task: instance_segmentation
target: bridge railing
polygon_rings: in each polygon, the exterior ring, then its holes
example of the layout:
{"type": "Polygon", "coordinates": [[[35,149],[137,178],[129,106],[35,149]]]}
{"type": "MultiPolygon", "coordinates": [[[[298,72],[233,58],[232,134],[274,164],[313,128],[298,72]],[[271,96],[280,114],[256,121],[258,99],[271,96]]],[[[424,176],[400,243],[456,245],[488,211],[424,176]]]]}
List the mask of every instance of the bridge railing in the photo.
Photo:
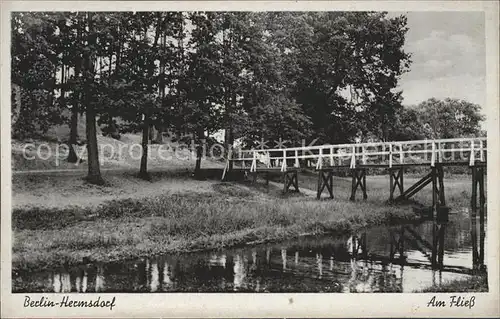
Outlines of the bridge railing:
{"type": "Polygon", "coordinates": [[[389,142],[324,145],[296,147],[277,149],[268,149],[232,150],[228,157],[228,164],[231,160],[235,168],[248,169],[253,172],[260,168],[278,168],[282,171],[292,168],[307,167],[313,167],[320,169],[331,167],[344,167],[355,168],[361,166],[390,167],[404,165],[429,165],[434,167],[436,163],[467,163],[472,166],[477,162],[486,162],[487,145],[485,136],[478,138],[463,138],[428,140],[402,141],[389,142]]]}

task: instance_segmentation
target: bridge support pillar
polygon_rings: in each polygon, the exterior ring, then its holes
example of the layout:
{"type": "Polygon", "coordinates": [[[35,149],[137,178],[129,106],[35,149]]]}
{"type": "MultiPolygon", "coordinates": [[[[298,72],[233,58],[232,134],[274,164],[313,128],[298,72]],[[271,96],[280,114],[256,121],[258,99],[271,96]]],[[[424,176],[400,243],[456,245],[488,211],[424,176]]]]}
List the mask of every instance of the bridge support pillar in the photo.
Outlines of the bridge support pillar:
{"type": "Polygon", "coordinates": [[[433,222],[433,238],[431,258],[431,264],[433,268],[440,268],[443,266],[444,250],[444,241],[446,228],[447,224],[443,223],[433,222]]]}
{"type": "Polygon", "coordinates": [[[484,266],[484,250],[485,228],[486,199],[485,196],[485,178],[486,168],[482,166],[472,166],[472,189],[470,217],[471,219],[471,237],[473,244],[473,264],[476,269],[484,266]],[[479,252],[477,246],[477,214],[479,211],[479,234],[480,238],[479,243],[479,252]],[[479,208],[478,205],[478,200],[479,202],[479,208]]]}
{"type": "Polygon", "coordinates": [[[447,219],[448,210],[446,207],[444,187],[444,174],[442,165],[437,165],[431,168],[432,192],[432,214],[433,218],[443,219],[447,219]]]}
{"type": "Polygon", "coordinates": [[[404,191],[403,182],[403,167],[399,167],[401,168],[391,168],[389,169],[390,179],[390,195],[389,202],[393,202],[394,200],[394,193],[396,189],[396,187],[398,187],[400,196],[403,195],[404,191]]]}
{"type": "Polygon", "coordinates": [[[355,200],[355,194],[358,187],[359,186],[363,192],[363,199],[367,200],[366,183],[366,171],[365,167],[360,169],[351,169],[352,181],[352,186],[350,200],[353,201],[355,200]]]}
{"type": "Polygon", "coordinates": [[[320,170],[319,169],[318,176],[317,199],[320,199],[322,193],[325,187],[326,187],[329,193],[330,199],[334,199],[333,190],[333,171],[329,170],[330,171],[320,170]]]}
{"type": "Polygon", "coordinates": [[[395,199],[396,202],[399,201],[410,199],[411,197],[417,193],[427,185],[432,182],[433,178],[432,179],[433,173],[434,172],[431,172],[425,176],[418,181],[413,185],[407,189],[399,196],[395,199]]]}
{"type": "Polygon", "coordinates": [[[292,185],[297,193],[298,191],[299,193],[298,180],[298,174],[297,170],[294,170],[290,171],[283,172],[284,186],[283,192],[287,193],[292,185]]]}

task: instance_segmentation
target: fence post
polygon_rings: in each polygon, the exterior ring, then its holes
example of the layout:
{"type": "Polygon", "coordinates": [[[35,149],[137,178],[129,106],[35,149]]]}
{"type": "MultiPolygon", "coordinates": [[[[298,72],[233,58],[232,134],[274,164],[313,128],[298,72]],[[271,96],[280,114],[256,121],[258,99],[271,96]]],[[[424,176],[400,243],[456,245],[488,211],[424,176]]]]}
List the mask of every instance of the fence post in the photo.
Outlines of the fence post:
{"type": "Polygon", "coordinates": [[[393,163],[392,159],[393,161],[392,156],[392,143],[389,143],[389,168],[392,168],[392,161],[393,163]]]}
{"type": "Polygon", "coordinates": [[[470,157],[469,166],[474,166],[475,164],[475,153],[474,144],[474,140],[471,140],[471,148],[470,157]]]}
{"type": "Polygon", "coordinates": [[[283,162],[281,167],[281,171],[284,172],[285,172],[287,168],[286,157],[286,150],[283,150],[283,162]]]}
{"type": "Polygon", "coordinates": [[[480,161],[483,162],[484,162],[484,147],[483,142],[484,141],[480,140],[480,161]]]}
{"type": "Polygon", "coordinates": [[[298,168],[300,167],[300,165],[298,157],[298,150],[295,150],[295,167],[298,168]]]}
{"type": "Polygon", "coordinates": [[[253,151],[253,157],[251,166],[250,171],[251,172],[255,172],[256,170],[256,151],[253,151]]]}
{"type": "Polygon", "coordinates": [[[323,150],[322,148],[319,148],[319,153],[318,160],[316,165],[316,169],[320,169],[322,168],[322,164],[323,150]]]}
{"type": "Polygon", "coordinates": [[[332,147],[330,147],[330,166],[334,166],[334,148],[332,147]]]}
{"type": "Polygon", "coordinates": [[[226,164],[224,168],[221,180],[224,180],[227,172],[228,172],[230,164],[230,163],[232,156],[232,151],[233,150],[229,149],[226,164]]]}
{"type": "Polygon", "coordinates": [[[435,153],[436,148],[435,147],[435,143],[436,142],[432,141],[432,147],[431,162],[431,167],[434,167],[435,166],[435,162],[436,158],[435,153]]]}
{"type": "Polygon", "coordinates": [[[365,146],[362,146],[362,159],[363,165],[366,165],[366,159],[365,146]]]}
{"type": "Polygon", "coordinates": [[[350,168],[353,169],[354,169],[356,165],[355,161],[356,163],[355,152],[356,154],[355,146],[352,146],[352,152],[351,159],[350,168]]]}
{"type": "Polygon", "coordinates": [[[441,163],[443,159],[442,149],[442,145],[441,140],[440,143],[439,141],[437,145],[438,147],[438,151],[437,149],[438,155],[438,162],[440,162],[441,163]]]}
{"type": "Polygon", "coordinates": [[[399,150],[400,160],[400,164],[404,164],[404,160],[403,145],[402,143],[399,143],[399,150]]]}

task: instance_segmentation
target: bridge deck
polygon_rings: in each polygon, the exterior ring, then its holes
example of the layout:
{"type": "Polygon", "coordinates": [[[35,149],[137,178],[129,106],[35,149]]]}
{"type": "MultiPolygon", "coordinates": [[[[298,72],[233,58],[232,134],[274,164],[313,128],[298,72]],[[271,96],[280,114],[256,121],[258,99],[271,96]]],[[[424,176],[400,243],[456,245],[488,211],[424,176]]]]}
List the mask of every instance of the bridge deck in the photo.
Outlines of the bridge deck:
{"type": "MultiPolygon", "coordinates": [[[[345,165],[325,166],[321,168],[312,167],[315,171],[323,170],[348,169],[352,167],[346,164],[345,165]]],[[[430,166],[430,163],[406,163],[404,164],[393,164],[392,168],[412,167],[419,166],[430,166]]],[[[357,164],[355,168],[389,168],[389,164],[357,164]]],[[[258,166],[257,164],[256,172],[271,172],[282,171],[281,167],[274,167],[258,166]]],[[[435,165],[450,166],[470,166],[470,162],[445,162],[441,163],[435,163],[435,165]]],[[[248,166],[249,167],[233,167],[233,171],[250,171],[252,167],[248,166]]],[[[302,167],[287,167],[285,171],[291,171],[300,170],[302,167]]],[[[485,161],[481,162],[476,161],[474,165],[476,166],[483,167],[487,164],[485,161]]]]}
{"type": "Polygon", "coordinates": [[[485,165],[487,152],[486,137],[472,138],[429,140],[367,143],[309,146],[275,149],[230,150],[223,176],[230,167],[229,163],[233,162],[233,169],[245,170],[250,172],[279,170],[285,172],[302,167],[313,167],[317,170],[327,170],[339,168],[395,168],[411,166],[429,166],[433,167],[437,165],[448,166],[480,166],[485,165]]]}

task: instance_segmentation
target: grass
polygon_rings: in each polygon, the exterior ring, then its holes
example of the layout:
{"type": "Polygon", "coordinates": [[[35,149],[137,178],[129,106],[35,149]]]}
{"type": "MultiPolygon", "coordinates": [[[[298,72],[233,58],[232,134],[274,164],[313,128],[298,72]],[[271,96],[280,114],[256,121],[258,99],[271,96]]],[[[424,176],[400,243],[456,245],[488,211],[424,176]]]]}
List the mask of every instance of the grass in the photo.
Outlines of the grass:
{"type": "MultiPolygon", "coordinates": [[[[444,182],[445,186],[445,194],[447,205],[454,209],[462,209],[470,206],[470,199],[471,177],[466,175],[453,175],[449,176],[445,176],[444,182]]],[[[387,175],[367,175],[366,179],[367,183],[367,197],[366,204],[385,205],[389,197],[389,176],[387,175]]],[[[346,177],[334,176],[333,185],[333,189],[334,197],[338,200],[348,200],[351,193],[351,177],[346,177]]],[[[299,188],[304,188],[316,191],[318,180],[318,173],[303,170],[298,174],[299,188]]],[[[432,201],[431,186],[428,185],[414,196],[412,200],[423,205],[432,206],[432,201]]],[[[404,185],[405,189],[411,186],[428,172],[424,172],[421,174],[404,174],[404,185]]],[[[281,174],[275,173],[270,177],[274,181],[281,181],[281,174]]],[[[362,193],[359,186],[356,195],[356,200],[362,200],[362,193]]],[[[327,197],[328,193],[325,187],[322,197],[327,197]]],[[[395,196],[399,195],[397,190],[395,196]]]]}
{"type": "Polygon", "coordinates": [[[102,175],[107,184],[103,185],[92,185],[85,181],[86,172],[68,172],[45,174],[24,174],[14,175],[12,181],[12,203],[14,208],[22,208],[26,210],[31,206],[34,210],[39,209],[52,208],[58,210],[75,209],[91,206],[98,206],[107,201],[152,197],[164,194],[169,194],[189,191],[197,193],[212,191],[212,181],[204,181],[194,180],[191,176],[191,172],[185,169],[172,169],[168,171],[150,171],[152,180],[146,181],[137,177],[137,170],[114,171],[103,171],[102,175]]]}
{"type": "MultiPolygon", "coordinates": [[[[86,145],[75,145],[75,152],[85,160],[79,164],[67,162],[68,149],[65,144],[67,139],[66,135],[57,133],[49,138],[26,141],[12,140],[12,167],[14,171],[70,169],[75,170],[85,170],[87,166],[86,145]]],[[[142,152],[140,146],[142,139],[140,135],[128,133],[121,136],[120,140],[98,134],[97,138],[101,168],[134,168],[138,170],[142,152]]],[[[165,138],[163,144],[150,144],[148,148],[148,168],[162,168],[175,169],[186,168],[193,169],[195,165],[195,157],[189,150],[178,143],[165,138]]],[[[224,162],[207,158],[201,162],[204,168],[223,168],[224,162]]]]}
{"type": "MultiPolygon", "coordinates": [[[[259,178],[257,184],[233,183],[222,183],[212,180],[193,180],[187,170],[181,169],[167,173],[158,172],[152,174],[152,181],[144,181],[137,178],[133,172],[104,174],[109,185],[93,186],[72,175],[45,176],[18,175],[13,178],[13,269],[18,270],[40,270],[67,264],[75,264],[91,261],[104,262],[170,252],[183,252],[219,248],[258,242],[277,241],[300,236],[304,234],[343,233],[362,227],[408,220],[417,218],[411,205],[387,205],[389,176],[367,176],[368,200],[362,200],[362,195],[358,193],[354,202],[349,201],[351,182],[350,177],[334,177],[334,200],[318,200],[300,193],[281,194],[281,186],[272,184],[267,188],[259,178]]],[[[445,177],[445,191],[448,206],[454,211],[466,209],[469,205],[470,193],[470,177],[445,177]]],[[[315,190],[317,185],[317,174],[302,171],[299,175],[299,188],[315,190]]],[[[415,196],[415,200],[425,205],[430,205],[431,194],[429,185],[415,196]]],[[[421,177],[405,175],[405,188],[410,186],[421,177]]],[[[271,177],[278,182],[281,175],[271,177]]]]}
{"type": "Polygon", "coordinates": [[[225,183],[214,183],[211,192],[193,193],[182,192],[145,198],[124,199],[106,202],[96,207],[43,208],[25,207],[15,209],[12,215],[13,237],[13,270],[40,270],[67,264],[76,264],[91,261],[104,262],[170,252],[180,252],[220,248],[254,242],[276,241],[299,236],[304,234],[341,233],[367,226],[392,222],[399,218],[408,220],[417,218],[409,206],[400,207],[379,205],[375,207],[364,202],[334,201],[319,201],[313,198],[296,195],[278,198],[279,189],[271,187],[267,192],[262,192],[260,187],[249,187],[243,184],[225,183]]]}
{"type": "Polygon", "coordinates": [[[488,284],[486,275],[478,275],[480,276],[475,276],[462,280],[456,280],[445,282],[444,284],[431,286],[421,291],[422,292],[426,292],[443,293],[452,292],[456,293],[461,292],[488,292],[488,284]]]}

